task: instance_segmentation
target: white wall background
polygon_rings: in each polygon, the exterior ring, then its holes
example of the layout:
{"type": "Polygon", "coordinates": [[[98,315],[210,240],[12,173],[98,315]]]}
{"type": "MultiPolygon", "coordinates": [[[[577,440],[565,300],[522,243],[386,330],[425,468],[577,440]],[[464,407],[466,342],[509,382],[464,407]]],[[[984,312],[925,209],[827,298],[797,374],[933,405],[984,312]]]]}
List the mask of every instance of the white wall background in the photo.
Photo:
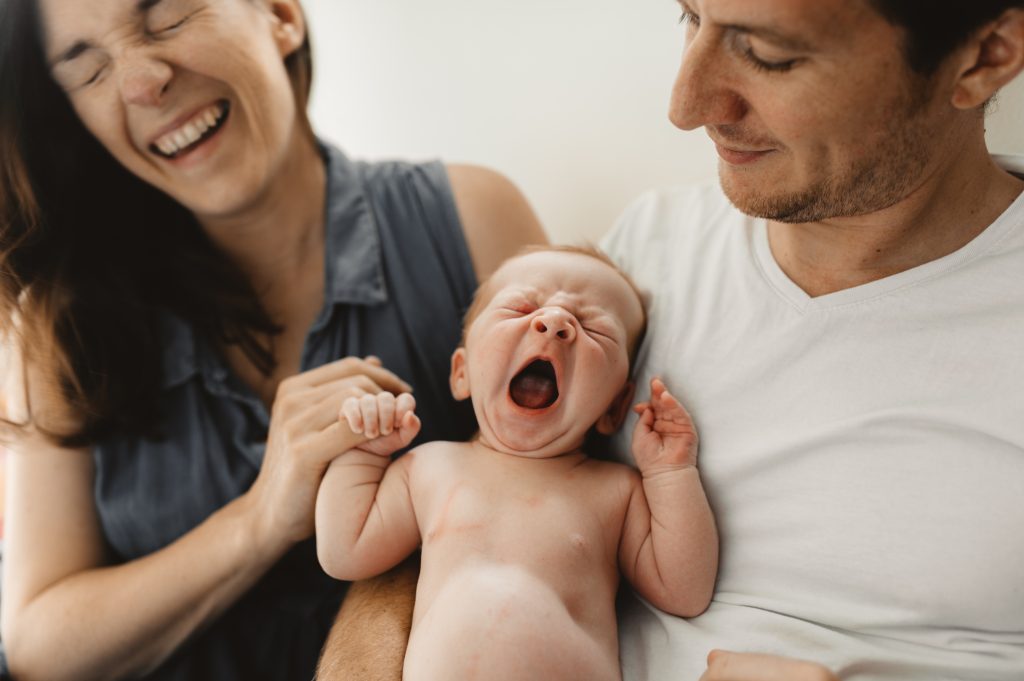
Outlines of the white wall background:
{"type": "MultiPolygon", "coordinates": [[[[440,159],[489,165],[509,176],[527,194],[553,240],[599,239],[633,197],[651,187],[694,182],[715,177],[717,158],[703,131],[682,133],[667,121],[668,96],[682,50],[683,28],[677,24],[679,9],[674,0],[304,0],[315,49],[316,73],[311,111],[317,132],[355,156],[370,158],[440,159]]],[[[1024,153],[1024,80],[1023,76],[1003,92],[989,120],[989,141],[992,151],[1024,153]]]]}

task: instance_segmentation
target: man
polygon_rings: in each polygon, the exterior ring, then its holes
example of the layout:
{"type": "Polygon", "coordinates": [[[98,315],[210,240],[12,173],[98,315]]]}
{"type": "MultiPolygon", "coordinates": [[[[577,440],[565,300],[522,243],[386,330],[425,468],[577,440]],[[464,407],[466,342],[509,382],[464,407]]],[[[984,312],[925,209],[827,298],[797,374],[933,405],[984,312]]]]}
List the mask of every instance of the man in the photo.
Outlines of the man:
{"type": "MultiPolygon", "coordinates": [[[[622,599],[621,648],[625,679],[736,681],[855,679],[1015,679],[1024,667],[1024,594],[1018,568],[1024,561],[1024,352],[1024,181],[995,164],[984,144],[984,107],[1024,66],[1024,2],[917,3],[906,0],[688,0],[682,5],[689,38],[672,99],[671,120],[683,130],[704,127],[719,151],[721,187],[651,194],[630,208],[605,247],[654,296],[638,382],[658,373],[691,410],[702,439],[702,475],[719,523],[722,563],[714,601],[706,614],[687,620],[665,615],[631,597],[622,599]]],[[[352,613],[382,602],[353,597],[345,606],[352,613]]],[[[329,646],[326,659],[345,659],[341,647],[329,646]]]]}

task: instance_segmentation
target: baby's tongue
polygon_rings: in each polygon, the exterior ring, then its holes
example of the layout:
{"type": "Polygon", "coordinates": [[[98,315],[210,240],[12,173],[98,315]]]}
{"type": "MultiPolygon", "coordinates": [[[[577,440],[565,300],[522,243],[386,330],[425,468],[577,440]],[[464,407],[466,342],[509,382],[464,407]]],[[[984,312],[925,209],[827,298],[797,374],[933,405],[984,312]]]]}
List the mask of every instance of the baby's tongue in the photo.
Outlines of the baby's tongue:
{"type": "Polygon", "coordinates": [[[537,373],[523,372],[513,379],[510,386],[510,394],[514,402],[519,406],[530,409],[542,409],[554,403],[558,395],[556,383],[552,378],[537,373]]]}

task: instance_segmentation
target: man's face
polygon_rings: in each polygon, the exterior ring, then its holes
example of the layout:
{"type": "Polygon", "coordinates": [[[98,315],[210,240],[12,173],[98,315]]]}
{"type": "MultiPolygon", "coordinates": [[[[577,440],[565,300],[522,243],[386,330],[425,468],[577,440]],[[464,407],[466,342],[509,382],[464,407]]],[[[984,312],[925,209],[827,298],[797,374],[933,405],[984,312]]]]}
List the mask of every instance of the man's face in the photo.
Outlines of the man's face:
{"type": "Polygon", "coordinates": [[[681,0],[688,42],[673,93],[669,117],[676,126],[688,130],[703,126],[719,151],[722,189],[737,207],[749,214],[785,222],[806,222],[867,213],[889,207],[909,195],[922,180],[937,149],[956,125],[942,73],[928,80],[910,71],[903,54],[903,33],[876,13],[866,0],[681,0]]]}
{"type": "Polygon", "coordinates": [[[629,351],[641,332],[644,316],[642,305],[628,282],[610,266],[592,257],[575,253],[539,252],[515,258],[502,266],[487,284],[488,301],[469,325],[465,347],[457,350],[452,361],[452,388],[457,399],[472,397],[483,441],[498,451],[536,458],[555,456],[579,447],[591,426],[598,422],[624,396],[629,400],[629,351]]]}

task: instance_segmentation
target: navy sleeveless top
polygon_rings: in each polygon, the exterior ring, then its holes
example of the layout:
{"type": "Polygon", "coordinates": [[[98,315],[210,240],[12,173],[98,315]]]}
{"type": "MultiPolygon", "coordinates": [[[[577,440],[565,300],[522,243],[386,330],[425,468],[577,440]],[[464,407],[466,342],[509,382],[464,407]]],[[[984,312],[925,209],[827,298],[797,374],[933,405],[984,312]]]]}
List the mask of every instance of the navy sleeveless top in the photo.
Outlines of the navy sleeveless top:
{"type": "MultiPolygon", "coordinates": [[[[323,146],[327,183],[325,214],[326,250],[324,305],[307,335],[302,357],[302,371],[348,356],[378,355],[386,367],[414,386],[422,429],[416,441],[468,439],[475,428],[470,405],[453,401],[448,386],[449,359],[461,336],[461,319],[475,289],[476,280],[444,167],[439,163],[354,163],[333,147],[323,146]]],[[[116,561],[129,561],[167,546],[249,488],[260,469],[270,414],[256,394],[235,377],[218,352],[183,321],[168,314],[162,320],[164,330],[162,407],[164,411],[166,439],[113,438],[95,447],[95,497],[103,532],[116,561]]],[[[216,622],[197,634],[147,679],[234,681],[312,679],[318,655],[344,594],[345,585],[326,576],[318,566],[313,539],[296,546],[216,622]]]]}

